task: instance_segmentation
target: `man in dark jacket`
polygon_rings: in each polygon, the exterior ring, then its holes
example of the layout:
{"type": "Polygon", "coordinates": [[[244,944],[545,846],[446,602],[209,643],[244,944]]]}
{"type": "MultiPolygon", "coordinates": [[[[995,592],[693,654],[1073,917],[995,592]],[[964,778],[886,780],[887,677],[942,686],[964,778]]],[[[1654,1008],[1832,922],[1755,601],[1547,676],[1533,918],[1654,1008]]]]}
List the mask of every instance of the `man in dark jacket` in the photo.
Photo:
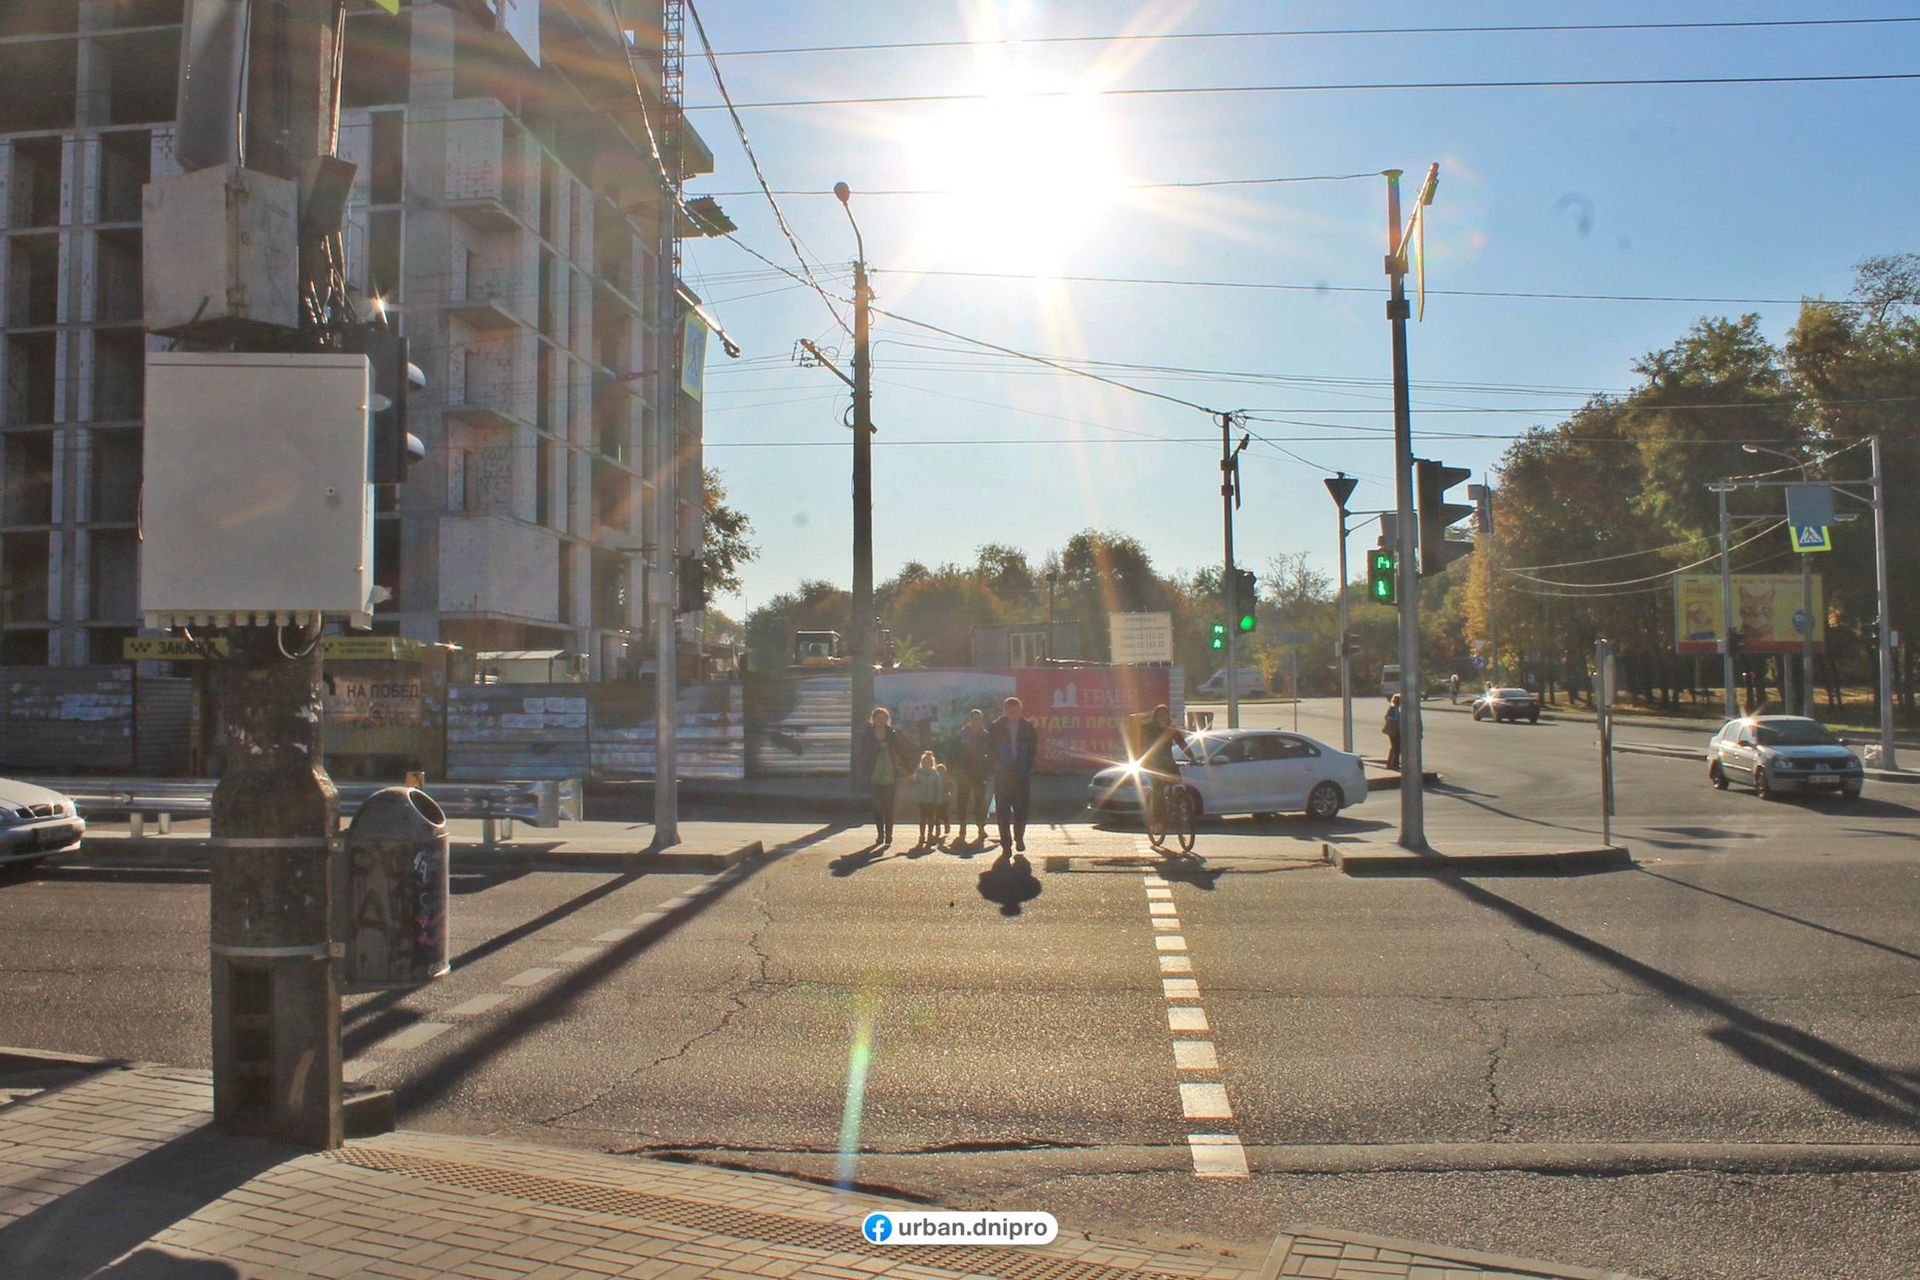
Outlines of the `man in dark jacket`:
{"type": "Polygon", "coordinates": [[[1004,699],[1002,717],[995,720],[989,731],[996,807],[1003,858],[1011,847],[1024,852],[1024,835],[1030,810],[1031,779],[1038,753],[1038,732],[1033,722],[1024,718],[1022,703],[1016,696],[1004,699]]]}
{"type": "Polygon", "coordinates": [[[950,770],[954,784],[960,842],[965,843],[969,814],[978,829],[978,839],[984,845],[987,794],[994,771],[988,724],[982,711],[975,709],[970,711],[955,739],[949,759],[950,770]]]}

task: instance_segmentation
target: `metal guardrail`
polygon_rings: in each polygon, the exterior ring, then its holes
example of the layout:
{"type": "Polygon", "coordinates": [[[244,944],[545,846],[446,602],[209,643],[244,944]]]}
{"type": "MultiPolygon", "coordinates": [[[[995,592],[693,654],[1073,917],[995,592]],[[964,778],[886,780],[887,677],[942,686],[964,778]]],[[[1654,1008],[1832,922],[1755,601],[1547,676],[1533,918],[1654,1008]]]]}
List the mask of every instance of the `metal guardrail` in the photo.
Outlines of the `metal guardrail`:
{"type": "MultiPolygon", "coordinates": [[[[512,839],[515,821],[536,828],[556,828],[564,821],[579,821],[583,814],[581,782],[577,779],[441,783],[424,788],[450,817],[481,820],[483,848],[494,849],[502,839],[512,839]]],[[[161,833],[169,832],[175,817],[200,817],[210,815],[216,779],[169,780],[130,778],[46,778],[25,780],[71,797],[83,816],[116,813],[128,814],[133,837],[143,837],[147,820],[152,819],[161,833]]],[[[368,797],[392,783],[336,783],[342,816],[353,814],[368,797]]]]}

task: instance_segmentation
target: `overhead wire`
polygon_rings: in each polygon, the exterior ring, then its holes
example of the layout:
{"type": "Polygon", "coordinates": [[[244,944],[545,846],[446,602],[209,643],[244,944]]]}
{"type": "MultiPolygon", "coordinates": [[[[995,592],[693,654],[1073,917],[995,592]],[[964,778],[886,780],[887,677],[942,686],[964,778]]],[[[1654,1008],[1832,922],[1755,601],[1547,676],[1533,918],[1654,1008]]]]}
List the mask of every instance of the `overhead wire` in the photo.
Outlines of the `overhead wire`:
{"type": "MultiPolygon", "coordinates": [[[[1581,589],[1592,588],[1604,589],[1629,586],[1668,579],[1676,575],[1712,562],[1720,557],[1718,552],[1702,559],[1645,577],[1599,583],[1586,583],[1559,581],[1541,578],[1513,569],[1502,569],[1509,575],[1546,586],[1581,589]]],[[[1726,548],[1729,552],[1748,545],[1769,533],[1786,525],[1784,518],[1769,523],[1751,536],[1726,548]]]]}

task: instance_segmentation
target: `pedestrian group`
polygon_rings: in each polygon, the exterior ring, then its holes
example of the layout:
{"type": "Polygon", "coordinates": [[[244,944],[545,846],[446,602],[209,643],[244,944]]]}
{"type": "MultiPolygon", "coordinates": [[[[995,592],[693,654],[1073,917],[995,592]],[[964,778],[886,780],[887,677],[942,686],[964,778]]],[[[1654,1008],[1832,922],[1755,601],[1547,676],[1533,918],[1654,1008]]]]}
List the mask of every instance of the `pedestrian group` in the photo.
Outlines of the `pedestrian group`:
{"type": "Polygon", "coordinates": [[[916,850],[944,846],[958,818],[958,844],[965,844],[970,820],[983,847],[987,842],[986,814],[991,791],[1002,859],[1022,851],[1030,813],[1032,777],[1039,755],[1039,732],[1017,696],[1004,699],[1001,715],[989,724],[982,709],[970,710],[943,763],[930,748],[914,755],[913,745],[893,726],[891,714],[884,706],[873,709],[868,730],[861,738],[856,774],[869,782],[876,847],[892,844],[900,786],[907,783],[920,820],[916,850]]]}

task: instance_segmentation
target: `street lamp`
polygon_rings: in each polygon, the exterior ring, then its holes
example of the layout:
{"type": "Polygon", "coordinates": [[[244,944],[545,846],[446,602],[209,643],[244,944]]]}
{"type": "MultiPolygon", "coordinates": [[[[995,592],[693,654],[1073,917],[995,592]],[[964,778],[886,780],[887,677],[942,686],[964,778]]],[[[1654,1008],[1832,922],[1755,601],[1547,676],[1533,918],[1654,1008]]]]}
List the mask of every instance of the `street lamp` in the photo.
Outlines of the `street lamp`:
{"type": "MultiPolygon", "coordinates": [[[[832,190],[846,211],[856,239],[857,257],[854,265],[854,306],[855,316],[853,370],[854,435],[852,469],[853,533],[853,568],[850,673],[851,677],[851,742],[856,755],[874,703],[874,660],[870,321],[872,294],[868,283],[863,238],[850,206],[850,188],[846,182],[837,182],[832,190]]],[[[850,781],[857,787],[860,783],[850,762],[850,781]]]]}
{"type": "MultiPolygon", "coordinates": [[[[1802,713],[1810,718],[1814,715],[1812,638],[1815,625],[1812,603],[1811,582],[1811,556],[1803,552],[1800,557],[1802,596],[1801,623],[1802,653],[1802,713]]],[[[1810,479],[1809,461],[1773,448],[1751,444],[1742,444],[1742,451],[1752,455],[1767,454],[1784,459],[1800,470],[1802,480],[1810,479]]]]}

